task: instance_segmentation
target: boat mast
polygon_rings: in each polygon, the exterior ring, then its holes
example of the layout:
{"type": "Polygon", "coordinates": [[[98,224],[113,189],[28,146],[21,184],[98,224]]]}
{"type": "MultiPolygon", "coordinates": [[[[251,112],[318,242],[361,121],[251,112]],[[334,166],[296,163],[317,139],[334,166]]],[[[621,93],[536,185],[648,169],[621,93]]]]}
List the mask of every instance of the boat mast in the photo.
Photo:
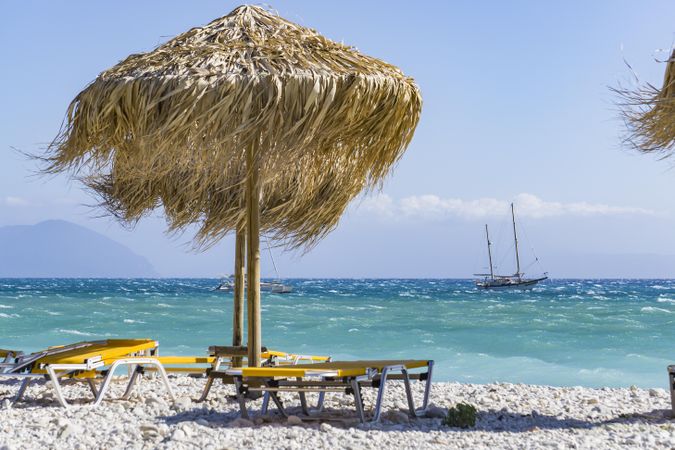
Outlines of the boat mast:
{"type": "Polygon", "coordinates": [[[519,279],[521,275],[520,268],[520,264],[518,246],[518,241],[517,237],[515,217],[514,209],[514,205],[515,204],[511,203],[512,221],[513,225],[514,241],[515,246],[516,268],[516,274],[515,274],[519,279]]]}
{"type": "Polygon", "coordinates": [[[272,254],[271,248],[269,242],[270,241],[266,238],[265,238],[267,246],[267,247],[271,261],[276,275],[276,279],[279,280],[280,278],[278,270],[272,254]]]}
{"type": "Polygon", "coordinates": [[[492,260],[491,251],[491,243],[489,237],[488,226],[489,225],[485,224],[486,237],[487,241],[488,254],[489,258],[490,276],[492,280],[494,280],[494,276],[492,260]]]}

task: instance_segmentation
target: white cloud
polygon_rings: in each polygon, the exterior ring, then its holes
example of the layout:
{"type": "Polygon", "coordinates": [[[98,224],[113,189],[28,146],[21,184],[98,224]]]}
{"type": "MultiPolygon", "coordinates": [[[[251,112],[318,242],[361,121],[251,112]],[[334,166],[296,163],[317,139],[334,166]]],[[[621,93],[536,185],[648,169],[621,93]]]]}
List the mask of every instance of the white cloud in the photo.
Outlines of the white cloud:
{"type": "Polygon", "coordinates": [[[7,196],[3,199],[2,203],[8,206],[15,207],[25,206],[29,206],[30,202],[27,200],[23,198],[14,196],[7,196]]]}
{"type": "Polygon", "coordinates": [[[77,199],[66,197],[49,198],[45,199],[28,198],[16,196],[7,196],[3,197],[0,197],[0,206],[15,207],[34,207],[65,206],[76,205],[80,203],[77,199]]]}
{"type": "MultiPolygon", "coordinates": [[[[467,200],[456,198],[444,198],[434,195],[408,196],[396,201],[386,194],[382,194],[364,200],[361,204],[359,210],[386,217],[420,217],[430,219],[438,219],[446,217],[459,217],[469,219],[502,216],[509,214],[510,201],[493,198],[483,198],[472,200],[467,200]]],[[[541,218],[571,215],[581,216],[614,215],[656,215],[655,211],[643,208],[619,206],[585,202],[575,202],[567,203],[546,201],[532,194],[522,193],[515,197],[514,201],[519,217],[541,218]]]]}

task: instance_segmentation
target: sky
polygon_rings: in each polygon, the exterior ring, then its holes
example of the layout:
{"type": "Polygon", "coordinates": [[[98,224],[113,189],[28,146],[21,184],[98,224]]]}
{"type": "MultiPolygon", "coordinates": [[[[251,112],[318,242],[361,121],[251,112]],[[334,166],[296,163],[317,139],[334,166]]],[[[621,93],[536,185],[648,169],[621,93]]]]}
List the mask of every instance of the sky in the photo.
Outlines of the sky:
{"type": "MultiPolygon", "coordinates": [[[[623,129],[609,86],[635,86],[636,80],[659,85],[664,72],[662,60],[675,40],[672,22],[675,6],[671,1],[465,2],[343,1],[339,2],[279,1],[268,5],[287,18],[398,66],[417,81],[425,103],[412,144],[380,191],[354,201],[335,231],[309,252],[273,252],[282,277],[467,277],[485,267],[484,223],[490,224],[503,270],[509,268],[508,204],[515,201],[519,224],[527,238],[523,258],[534,260],[533,247],[541,263],[530,270],[548,270],[552,277],[667,277],[675,273],[675,198],[675,173],[670,162],[635,153],[621,145],[623,129]]],[[[192,2],[174,1],[24,1],[5,4],[0,30],[2,65],[0,78],[0,225],[32,224],[49,219],[69,220],[107,235],[149,259],[161,276],[218,276],[232,272],[233,238],[227,238],[204,254],[191,251],[189,231],[180,236],[167,236],[160,210],[129,230],[90,206],[95,201],[76,183],[64,176],[36,177],[36,164],[20,152],[39,152],[56,136],[70,100],[97,75],[131,53],[144,52],[182,32],[230,12],[238,3],[220,0],[192,2]]],[[[274,276],[268,256],[262,260],[262,275],[274,276]]]]}

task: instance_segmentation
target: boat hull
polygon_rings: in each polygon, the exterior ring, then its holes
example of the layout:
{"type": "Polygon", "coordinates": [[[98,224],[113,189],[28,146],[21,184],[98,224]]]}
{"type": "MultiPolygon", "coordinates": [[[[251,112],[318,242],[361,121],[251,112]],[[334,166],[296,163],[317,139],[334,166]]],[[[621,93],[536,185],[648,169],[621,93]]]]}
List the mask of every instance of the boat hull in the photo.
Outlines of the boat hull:
{"type": "MultiPolygon", "coordinates": [[[[293,290],[291,286],[286,285],[278,283],[260,282],[260,288],[261,292],[268,292],[277,294],[281,294],[292,293],[293,290]]],[[[214,289],[221,292],[234,292],[234,284],[231,282],[224,282],[214,289]]]]}
{"type": "Polygon", "coordinates": [[[480,289],[528,289],[533,287],[542,281],[548,279],[548,277],[540,277],[542,278],[530,279],[522,279],[518,280],[508,279],[489,280],[481,281],[476,281],[476,286],[480,289]]]}

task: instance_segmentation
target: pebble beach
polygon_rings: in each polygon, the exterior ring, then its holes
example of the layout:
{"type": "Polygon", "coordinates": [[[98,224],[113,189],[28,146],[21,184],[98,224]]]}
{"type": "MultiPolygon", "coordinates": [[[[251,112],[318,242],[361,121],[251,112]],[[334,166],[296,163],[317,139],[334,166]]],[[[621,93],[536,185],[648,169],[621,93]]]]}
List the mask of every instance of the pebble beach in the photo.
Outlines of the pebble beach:
{"type": "MultiPolygon", "coordinates": [[[[116,400],[124,391],[124,379],[114,381],[109,399],[95,409],[84,404],[91,396],[85,384],[74,384],[66,388],[66,396],[74,400],[75,405],[66,410],[54,402],[51,388],[47,385],[32,385],[25,401],[12,405],[8,400],[18,389],[19,381],[5,380],[0,383],[0,450],[41,448],[110,449],[191,449],[195,448],[218,449],[256,448],[266,449],[343,448],[364,449],[375,448],[495,448],[512,449],[535,448],[671,448],[675,447],[675,421],[671,420],[669,394],[663,389],[555,387],[501,383],[486,384],[434,383],[427,417],[410,419],[405,412],[405,395],[401,382],[389,383],[380,424],[360,424],[355,419],[352,397],[338,394],[327,394],[326,408],[332,420],[301,420],[298,401],[290,395],[281,395],[291,414],[287,420],[273,410],[265,417],[257,416],[262,400],[250,401],[251,420],[239,418],[238,404],[229,397],[234,393],[231,386],[215,384],[206,402],[195,403],[206,380],[184,376],[171,376],[177,400],[172,403],[157,379],[144,379],[128,401],[116,400]],[[475,428],[464,429],[448,427],[442,423],[448,408],[461,402],[475,406],[478,412],[475,428]]],[[[364,393],[366,407],[374,405],[374,391],[368,388],[364,393]]],[[[414,382],[415,398],[421,398],[424,385],[414,382]]]]}

